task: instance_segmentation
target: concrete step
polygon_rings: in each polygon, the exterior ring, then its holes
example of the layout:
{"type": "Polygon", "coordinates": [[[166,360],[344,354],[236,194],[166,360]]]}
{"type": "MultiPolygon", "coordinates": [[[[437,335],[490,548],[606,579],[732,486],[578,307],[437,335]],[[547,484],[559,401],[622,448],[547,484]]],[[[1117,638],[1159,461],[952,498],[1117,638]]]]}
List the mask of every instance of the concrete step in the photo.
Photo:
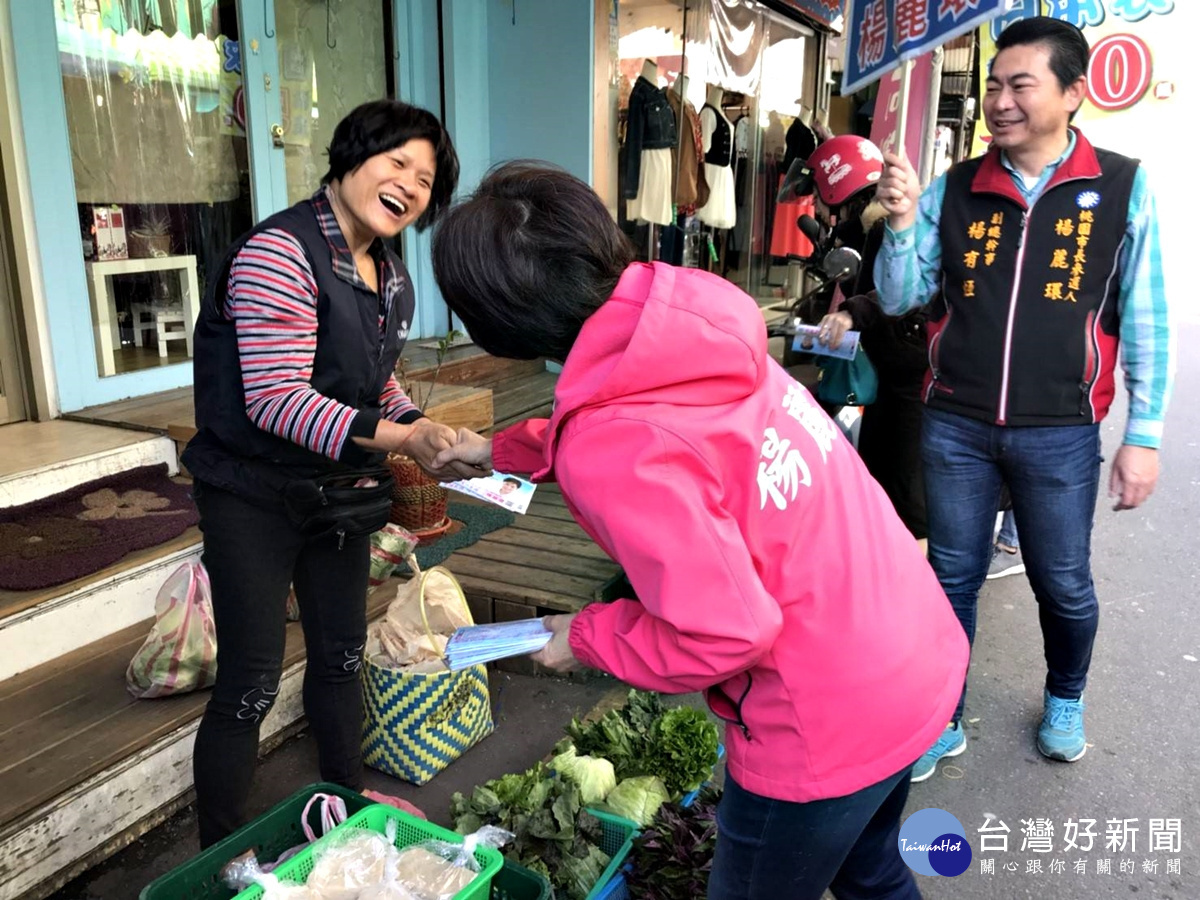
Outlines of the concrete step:
{"type": "MultiPolygon", "coordinates": [[[[153,622],[148,619],[0,682],[0,900],[39,900],[147,832],[192,800],[192,747],[209,691],[152,700],[133,700],[125,689],[124,670],[153,622]]],[[[302,688],[306,654],[299,622],[288,623],[280,692],[260,731],[260,753],[266,752],[294,731],[303,718],[302,688]]],[[[367,597],[368,619],[382,615],[395,593],[395,583],[390,581],[367,597]]]]}
{"type": "Polygon", "coordinates": [[[166,463],[171,473],[177,473],[178,465],[174,444],[169,438],[130,430],[59,420],[43,423],[21,423],[0,428],[0,508],[27,504],[93,480],[141,466],[166,463]]]}
{"type": "MultiPolygon", "coordinates": [[[[107,756],[108,764],[52,797],[0,825],[0,900],[39,900],[121,848],[126,847],[189,802],[192,796],[192,752],[200,716],[208,691],[169,700],[130,701],[139,705],[150,704],[152,713],[169,704],[181,710],[171,717],[179,723],[146,746],[137,746],[138,733],[129,735],[129,751],[115,750],[112,738],[92,737],[114,730],[97,725],[65,735],[66,743],[90,745],[94,754],[107,756]]],[[[303,716],[302,693],[304,662],[293,653],[293,662],[285,668],[277,701],[261,726],[260,753],[267,752],[294,731],[303,716]]],[[[150,730],[145,716],[111,703],[107,714],[114,719],[126,719],[134,731],[150,730]]],[[[39,759],[20,765],[52,776],[64,753],[49,748],[39,759]]],[[[112,670],[96,675],[123,686],[118,659],[112,670]]],[[[0,783],[21,773],[0,771],[0,783]]],[[[0,698],[7,685],[0,681],[0,698]]]]}
{"type": "Polygon", "coordinates": [[[110,567],[66,585],[32,592],[0,592],[0,681],[40,665],[61,655],[154,616],[155,598],[160,587],[178,566],[200,558],[202,544],[199,530],[193,527],[171,541],[132,554],[110,567]]]}
{"type": "MultiPolygon", "coordinates": [[[[176,539],[134,553],[100,571],[60,586],[30,591],[0,590],[0,681],[153,616],[155,594],[168,575],[179,565],[200,555],[200,534],[194,527],[176,539]]],[[[172,474],[179,472],[174,443],[164,435],[65,420],[40,423],[26,423],[0,428],[0,508],[24,505],[76,487],[84,483],[146,465],[166,464],[172,474]]]]}

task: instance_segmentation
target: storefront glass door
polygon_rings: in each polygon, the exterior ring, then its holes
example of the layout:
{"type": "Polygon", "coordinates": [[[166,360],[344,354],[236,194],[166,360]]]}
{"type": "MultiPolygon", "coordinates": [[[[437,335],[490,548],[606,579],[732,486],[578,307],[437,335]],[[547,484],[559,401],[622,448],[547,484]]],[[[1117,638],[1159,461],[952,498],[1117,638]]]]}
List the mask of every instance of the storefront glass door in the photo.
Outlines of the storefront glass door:
{"type": "Polygon", "coordinates": [[[249,167],[241,75],[238,20],[233,3],[202,0],[147,4],[102,0],[56,3],[55,27],[75,195],[77,254],[63,265],[84,265],[97,373],[101,378],[190,362],[191,334],[203,290],[233,239],[252,224],[249,167]]]}
{"type": "Polygon", "coordinates": [[[386,46],[389,29],[386,5],[380,0],[338,0],[334,2],[313,2],[309,0],[275,0],[275,26],[277,46],[286,198],[289,205],[313,194],[327,170],[326,152],[338,122],[358,104],[390,95],[386,46]]]}

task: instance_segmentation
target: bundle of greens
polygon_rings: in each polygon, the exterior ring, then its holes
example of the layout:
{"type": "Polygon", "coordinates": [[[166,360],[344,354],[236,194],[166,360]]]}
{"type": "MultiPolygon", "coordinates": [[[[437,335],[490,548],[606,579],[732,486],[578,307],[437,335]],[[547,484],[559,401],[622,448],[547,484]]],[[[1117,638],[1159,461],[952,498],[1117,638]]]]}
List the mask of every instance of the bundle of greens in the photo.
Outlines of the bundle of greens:
{"type": "Polygon", "coordinates": [[[458,792],[453,795],[451,809],[457,833],[469,835],[485,824],[498,825],[517,836],[504,850],[508,858],[547,877],[565,899],[583,900],[602,875],[611,858],[601,851],[602,832],[599,820],[584,809],[579,787],[570,779],[558,778],[543,764],[539,763],[522,775],[506,775],[475,788],[468,799],[458,792]]]}
{"type": "Polygon", "coordinates": [[[718,760],[719,735],[717,727],[703,711],[684,706],[666,710],[658,694],[630,690],[627,704],[623,708],[611,711],[587,726],[574,719],[566,729],[579,755],[605,759],[612,763],[618,782],[637,776],[656,776],[664,782],[670,797],[675,798],[698,788],[709,779],[718,760]]]}
{"type": "Polygon", "coordinates": [[[653,823],[636,838],[629,859],[632,864],[625,877],[630,896],[634,900],[694,900],[705,895],[712,865],[716,840],[716,808],[719,792],[706,787],[691,806],[663,805],[653,823]]]}
{"type": "Polygon", "coordinates": [[[618,779],[646,773],[639,771],[629,771],[640,766],[641,753],[656,720],[667,711],[659,694],[630,689],[626,705],[618,709],[611,710],[595,722],[586,725],[574,718],[565,730],[579,754],[608,759],[614,766],[618,779]]]}

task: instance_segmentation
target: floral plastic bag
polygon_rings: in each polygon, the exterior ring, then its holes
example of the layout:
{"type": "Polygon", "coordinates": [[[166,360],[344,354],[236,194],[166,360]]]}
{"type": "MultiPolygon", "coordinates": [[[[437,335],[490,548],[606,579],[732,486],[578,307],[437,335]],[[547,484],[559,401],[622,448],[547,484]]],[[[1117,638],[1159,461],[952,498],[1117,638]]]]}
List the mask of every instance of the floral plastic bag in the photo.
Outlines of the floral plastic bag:
{"type": "Polygon", "coordinates": [[[156,599],[156,620],[148,636],[129,664],[126,674],[127,690],[137,699],[157,698],[211,687],[216,677],[216,635],[211,603],[211,589],[207,573],[199,561],[181,565],[162,585],[156,599]]]}
{"type": "Polygon", "coordinates": [[[419,542],[417,537],[398,524],[390,523],[371,535],[370,566],[369,583],[372,587],[377,586],[387,580],[399,566],[403,564],[419,542]]]}

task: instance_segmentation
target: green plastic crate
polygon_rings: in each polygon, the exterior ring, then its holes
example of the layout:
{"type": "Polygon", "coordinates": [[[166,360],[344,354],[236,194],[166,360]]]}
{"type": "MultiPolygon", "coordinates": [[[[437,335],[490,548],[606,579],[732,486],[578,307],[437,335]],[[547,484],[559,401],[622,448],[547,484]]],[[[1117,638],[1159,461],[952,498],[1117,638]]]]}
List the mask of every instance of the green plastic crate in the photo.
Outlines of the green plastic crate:
{"type": "MultiPolygon", "coordinates": [[[[261,861],[272,861],[286,850],[307,840],[302,830],[301,815],[309,799],[316,793],[332,794],[343,798],[349,816],[370,805],[372,801],[349,789],[330,783],[316,783],[301,789],[240,829],[198,855],[155,880],[141,891],[139,900],[229,900],[237,893],[225,885],[220,878],[221,871],[229,861],[250,849],[254,849],[261,861]]],[[[320,816],[315,806],[310,815],[310,824],[317,830],[320,826],[320,816]]]]}
{"type": "Polygon", "coordinates": [[[612,858],[597,882],[587,896],[586,900],[594,900],[601,896],[609,882],[618,874],[632,847],[633,840],[638,832],[638,825],[630,820],[594,809],[588,809],[590,813],[600,820],[602,831],[601,850],[612,858]]]}
{"type": "Polygon", "coordinates": [[[494,878],[491,887],[490,900],[552,900],[552,891],[550,883],[541,875],[506,859],[503,866],[494,878]]]}
{"type": "MultiPolygon", "coordinates": [[[[349,817],[326,837],[306,848],[273,871],[283,881],[303,883],[313,869],[313,852],[328,841],[330,836],[356,829],[385,834],[389,820],[397,823],[395,846],[400,849],[430,839],[462,843],[462,836],[387,805],[376,803],[349,817]]],[[[494,848],[479,846],[473,854],[480,867],[480,871],[470,884],[456,894],[453,900],[488,900],[493,877],[502,869],[504,860],[500,852],[494,848]]],[[[259,900],[263,893],[262,887],[255,885],[236,895],[235,900],[259,900]]]]}

